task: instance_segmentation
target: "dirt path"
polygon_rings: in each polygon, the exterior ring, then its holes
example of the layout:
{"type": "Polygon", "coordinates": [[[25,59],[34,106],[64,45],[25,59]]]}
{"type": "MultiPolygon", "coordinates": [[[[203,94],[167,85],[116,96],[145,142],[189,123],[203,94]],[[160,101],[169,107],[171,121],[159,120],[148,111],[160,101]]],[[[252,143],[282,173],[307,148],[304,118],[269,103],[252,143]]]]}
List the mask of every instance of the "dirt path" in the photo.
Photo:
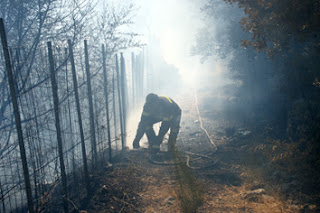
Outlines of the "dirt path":
{"type": "MultiPolygon", "coordinates": [[[[299,212],[302,207],[283,200],[283,196],[267,183],[263,179],[259,169],[252,169],[251,165],[256,164],[255,160],[248,152],[248,143],[255,138],[248,136],[232,140],[225,135],[225,129],[228,124],[220,119],[214,108],[199,108],[202,114],[203,124],[212,139],[218,148],[217,151],[212,145],[201,128],[194,97],[190,95],[190,91],[185,91],[190,96],[183,95],[176,101],[182,106],[183,112],[180,135],[177,144],[181,163],[176,159],[176,166],[170,165],[156,165],[149,161],[149,152],[145,149],[128,151],[115,160],[113,167],[102,171],[95,175],[96,191],[86,207],[86,212],[276,212],[299,212]]],[[[199,101],[204,101],[200,96],[199,101]]]]}

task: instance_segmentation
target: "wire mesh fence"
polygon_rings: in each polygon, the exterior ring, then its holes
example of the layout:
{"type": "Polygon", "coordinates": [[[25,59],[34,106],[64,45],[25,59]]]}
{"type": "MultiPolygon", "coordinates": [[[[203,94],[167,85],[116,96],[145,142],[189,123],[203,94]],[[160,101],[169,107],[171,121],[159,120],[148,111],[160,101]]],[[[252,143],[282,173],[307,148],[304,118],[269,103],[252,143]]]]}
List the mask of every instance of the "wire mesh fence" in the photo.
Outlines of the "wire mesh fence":
{"type": "MultiPolygon", "coordinates": [[[[8,46],[14,80],[14,85],[17,96],[17,101],[20,111],[22,129],[32,194],[33,205],[36,211],[55,211],[57,206],[62,209],[63,201],[72,202],[80,199],[78,191],[86,189],[85,182],[86,182],[84,162],[87,162],[89,173],[101,163],[107,162],[121,148],[121,136],[126,135],[119,130],[121,123],[125,123],[125,118],[119,116],[125,112],[118,110],[122,100],[127,104],[127,100],[118,98],[118,94],[123,95],[126,82],[118,79],[126,75],[124,61],[116,65],[115,57],[111,56],[106,57],[107,82],[103,75],[103,58],[99,51],[91,51],[88,44],[88,55],[84,56],[84,48],[80,44],[73,47],[74,54],[74,67],[76,74],[72,72],[72,65],[70,59],[70,50],[61,41],[59,45],[52,45],[52,60],[50,65],[47,44],[42,44],[31,53],[23,46],[8,46]],[[57,109],[59,112],[62,147],[59,148],[57,141],[57,109]],[[62,197],[64,193],[61,166],[65,167],[66,179],[66,195],[62,197]],[[56,93],[59,98],[56,107],[52,90],[53,86],[57,88],[56,93]],[[49,78],[53,73],[57,85],[53,85],[49,78]],[[123,69],[118,77],[116,69],[123,69]],[[88,89],[88,80],[91,84],[91,93],[88,89]],[[78,90],[78,97],[75,96],[75,88],[78,90]],[[86,70],[90,67],[90,77],[86,70]],[[74,88],[75,82],[73,78],[77,79],[77,84],[74,88]],[[88,101],[88,97],[92,98],[92,102],[88,101]],[[106,112],[106,104],[110,109],[106,112]],[[104,84],[108,84],[107,91],[104,84]],[[64,159],[62,164],[60,158],[64,159]]],[[[7,81],[5,66],[0,66],[0,73],[2,81],[0,85],[1,94],[0,105],[0,142],[0,191],[1,203],[0,212],[26,211],[28,202],[19,149],[19,142],[16,129],[9,88],[7,81]]],[[[0,57],[0,63],[4,65],[5,61],[1,52],[0,57]]],[[[122,110],[127,110],[123,106],[122,110]]]]}

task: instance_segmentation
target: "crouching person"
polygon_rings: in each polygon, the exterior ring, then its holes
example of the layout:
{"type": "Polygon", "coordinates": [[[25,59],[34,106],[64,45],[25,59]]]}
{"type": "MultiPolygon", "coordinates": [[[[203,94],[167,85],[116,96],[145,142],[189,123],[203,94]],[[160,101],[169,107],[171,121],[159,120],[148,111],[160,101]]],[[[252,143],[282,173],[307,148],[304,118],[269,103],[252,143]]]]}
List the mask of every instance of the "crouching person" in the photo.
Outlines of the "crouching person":
{"type": "Polygon", "coordinates": [[[168,131],[170,129],[168,144],[168,151],[170,152],[174,147],[179,132],[181,116],[181,109],[171,98],[163,96],[159,96],[153,93],[147,95],[140,121],[138,127],[137,133],[133,142],[133,148],[140,148],[139,142],[145,132],[149,143],[149,147],[153,153],[159,152],[161,144],[163,140],[165,135],[168,131]],[[160,129],[158,135],[156,135],[152,125],[161,121],[160,129]]]}

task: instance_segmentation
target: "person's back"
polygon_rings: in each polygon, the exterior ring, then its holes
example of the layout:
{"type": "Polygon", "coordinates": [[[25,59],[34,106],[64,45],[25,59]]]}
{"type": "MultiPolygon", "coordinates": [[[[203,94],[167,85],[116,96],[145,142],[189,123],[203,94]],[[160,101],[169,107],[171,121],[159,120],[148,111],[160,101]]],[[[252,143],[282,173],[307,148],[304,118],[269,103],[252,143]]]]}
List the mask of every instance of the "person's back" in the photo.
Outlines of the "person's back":
{"type": "Polygon", "coordinates": [[[162,96],[158,96],[158,100],[154,100],[151,102],[147,102],[145,103],[142,116],[142,120],[149,120],[153,124],[162,121],[166,121],[178,113],[182,111],[181,110],[177,104],[171,99],[167,97],[162,96]]]}

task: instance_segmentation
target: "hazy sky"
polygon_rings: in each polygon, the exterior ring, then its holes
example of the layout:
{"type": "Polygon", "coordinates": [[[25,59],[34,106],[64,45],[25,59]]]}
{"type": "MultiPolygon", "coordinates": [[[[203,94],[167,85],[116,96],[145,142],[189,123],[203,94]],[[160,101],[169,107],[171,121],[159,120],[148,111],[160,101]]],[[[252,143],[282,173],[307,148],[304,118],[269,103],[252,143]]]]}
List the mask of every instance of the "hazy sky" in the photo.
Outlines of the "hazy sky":
{"type": "MultiPolygon", "coordinates": [[[[203,85],[202,79],[208,80],[208,75],[210,75],[210,79],[212,79],[213,84],[217,85],[222,82],[221,77],[224,67],[213,58],[202,65],[199,58],[190,55],[192,45],[194,45],[196,34],[200,28],[204,27],[203,15],[200,11],[200,9],[204,0],[119,0],[108,0],[113,2],[116,4],[125,4],[133,3],[138,9],[136,13],[135,25],[133,30],[144,35],[143,39],[149,46],[153,44],[147,42],[150,35],[158,39],[160,45],[161,55],[168,64],[171,64],[178,68],[184,81],[189,84],[198,85],[203,85]]],[[[213,22],[211,26],[215,26],[213,22]]]]}
{"type": "Polygon", "coordinates": [[[196,73],[199,76],[203,75],[209,71],[211,76],[215,76],[221,74],[221,66],[216,63],[208,62],[201,64],[199,58],[199,57],[190,56],[190,52],[191,48],[194,43],[196,34],[199,29],[204,26],[203,23],[203,19],[200,10],[203,0],[163,0],[159,1],[155,0],[135,0],[134,3],[140,8],[136,20],[139,31],[146,35],[149,33],[156,37],[160,42],[161,53],[166,62],[177,67],[182,75],[184,80],[188,83],[192,83],[199,84],[195,80],[196,73]]]}

